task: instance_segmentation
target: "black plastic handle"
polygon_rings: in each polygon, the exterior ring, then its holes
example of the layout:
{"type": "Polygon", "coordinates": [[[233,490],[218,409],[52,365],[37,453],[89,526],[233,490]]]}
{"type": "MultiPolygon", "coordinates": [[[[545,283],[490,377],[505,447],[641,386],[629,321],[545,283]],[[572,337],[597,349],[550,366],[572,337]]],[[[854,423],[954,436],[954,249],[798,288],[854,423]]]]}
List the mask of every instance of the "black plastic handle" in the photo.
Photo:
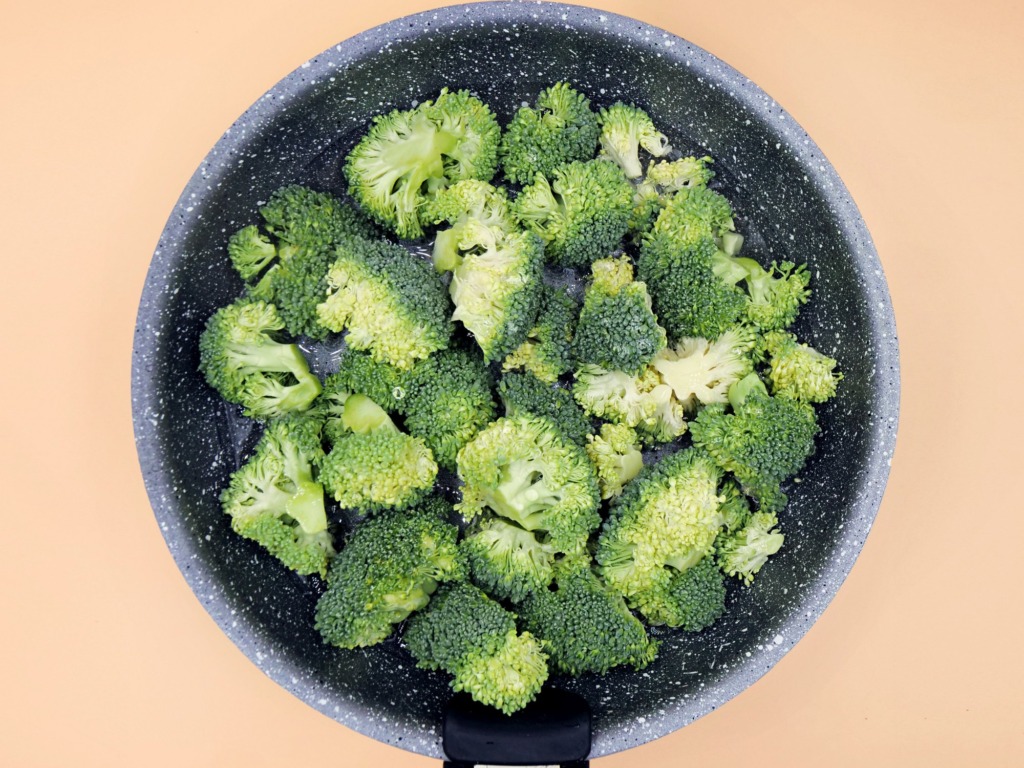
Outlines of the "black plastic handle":
{"type": "Polygon", "coordinates": [[[587,768],[591,744],[591,712],[586,700],[576,694],[556,689],[544,689],[530,705],[510,716],[475,702],[467,694],[455,694],[446,708],[442,732],[442,747],[447,758],[443,768],[468,768],[479,765],[550,766],[557,765],[566,768],[587,768]]]}

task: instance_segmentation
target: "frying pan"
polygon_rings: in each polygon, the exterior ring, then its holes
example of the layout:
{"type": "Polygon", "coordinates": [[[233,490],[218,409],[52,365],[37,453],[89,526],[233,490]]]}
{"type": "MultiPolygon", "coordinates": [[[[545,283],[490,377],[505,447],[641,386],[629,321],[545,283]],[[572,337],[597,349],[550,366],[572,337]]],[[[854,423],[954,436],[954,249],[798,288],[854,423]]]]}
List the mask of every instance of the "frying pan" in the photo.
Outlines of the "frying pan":
{"type": "MultiPolygon", "coordinates": [[[[794,329],[802,339],[839,360],[844,377],[837,398],[821,408],[818,445],[780,518],[787,542],[750,587],[730,591],[726,616],[701,634],[663,631],[660,658],[641,674],[625,671],[554,682],[592,712],[592,758],[656,739],[719,707],[761,677],[798,641],[830,602],[858,555],[881,501],[895,440],[899,394],[898,347],[888,289],[868,231],[850,195],[817,146],[784,110],[744,75],[683,39],[635,20],[576,6],[498,2],[449,7],[396,20],[349,39],[304,63],[264,95],[231,126],[200,165],[178,201],[159,240],[142,293],[133,352],[133,418],[141,468],[158,524],[187,582],[219,626],[262,671],[312,707],[359,733],[416,753],[441,758],[444,715],[452,696],[445,676],[417,669],[397,639],[357,652],[326,647],[311,624],[322,582],[290,573],[231,531],[217,496],[258,438],[258,429],[220,401],[197,372],[199,335],[207,318],[242,289],[223,251],[228,233],[257,220],[257,207],[278,187],[293,182],[344,193],[339,162],[375,114],[432,97],[443,87],[470,88],[491,105],[503,123],[548,84],[568,80],[602,106],[619,99],[643,107],[680,150],[713,156],[717,184],[734,204],[748,251],[763,261],[786,258],[809,264],[814,294],[794,329]]],[[[338,351],[329,345],[308,348],[315,370],[329,371],[338,351]]],[[[516,755],[496,755],[490,762],[516,762],[516,755]]]]}

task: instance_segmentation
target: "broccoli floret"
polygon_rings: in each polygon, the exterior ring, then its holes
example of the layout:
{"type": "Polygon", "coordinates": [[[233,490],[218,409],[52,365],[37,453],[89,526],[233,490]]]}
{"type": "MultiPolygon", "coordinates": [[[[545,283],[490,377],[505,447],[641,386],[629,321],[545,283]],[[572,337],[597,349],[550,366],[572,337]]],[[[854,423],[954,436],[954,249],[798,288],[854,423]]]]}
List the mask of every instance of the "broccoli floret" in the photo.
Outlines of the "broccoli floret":
{"type": "Polygon", "coordinates": [[[671,627],[680,627],[689,632],[701,631],[712,624],[724,613],[726,592],[723,573],[716,564],[714,556],[708,555],[695,565],[682,572],[674,571],[667,583],[664,593],[647,593],[642,596],[646,601],[643,609],[652,624],[665,624],[671,627]]]}
{"type": "Polygon", "coordinates": [[[721,499],[716,492],[723,472],[705,452],[690,448],[670,455],[643,470],[612,503],[611,512],[599,538],[596,557],[605,582],[645,616],[650,623],[681,626],[681,613],[673,610],[673,585],[675,574],[685,572],[710,553],[723,522],[719,509],[721,499]]]}
{"type": "Polygon", "coordinates": [[[557,567],[556,590],[541,589],[526,599],[520,609],[525,628],[540,640],[549,657],[549,664],[557,671],[575,676],[587,673],[603,674],[613,667],[627,664],[638,670],[647,666],[657,655],[658,643],[648,638],[644,626],[629,610],[622,597],[603,585],[592,571],[588,559],[575,557],[557,567]]]}
{"type": "Polygon", "coordinates": [[[833,372],[837,361],[798,341],[792,334],[777,331],[766,334],[765,345],[770,358],[769,378],[772,384],[772,395],[791,398],[805,402],[823,403],[835,396],[837,383],[843,376],[833,372]]]}
{"type": "Polygon", "coordinates": [[[297,345],[278,342],[274,336],[285,327],[274,306],[265,302],[243,299],[220,309],[209,319],[200,339],[200,369],[208,382],[225,400],[243,406],[246,415],[259,419],[268,419],[307,409],[321,392],[321,383],[309,370],[307,363],[297,345]]]}
{"type": "Polygon", "coordinates": [[[725,197],[705,188],[683,188],[673,196],[659,216],[653,230],[645,236],[637,265],[638,277],[646,283],[651,294],[655,313],[672,341],[688,337],[714,339],[737,322],[747,309],[747,298],[737,286],[722,279],[715,272],[715,256],[719,251],[715,238],[733,229],[732,211],[725,197]]]}
{"type": "Polygon", "coordinates": [[[404,411],[404,399],[407,395],[408,381],[408,372],[378,360],[369,352],[349,348],[345,351],[336,374],[339,386],[351,392],[363,394],[389,412],[400,413],[404,411]]]}
{"type": "Polygon", "coordinates": [[[746,492],[757,500],[762,511],[776,511],[786,504],[786,497],[780,489],[781,483],[801,469],[814,447],[814,440],[818,427],[813,406],[785,397],[770,397],[756,373],[752,373],[731,387],[730,400],[735,412],[729,414],[723,404],[706,406],[690,425],[694,445],[704,448],[721,468],[733,474],[746,492]],[[735,396],[737,392],[745,393],[740,397],[735,396]]]}
{"type": "MultiPolygon", "coordinates": [[[[283,242],[298,249],[314,250],[333,247],[339,240],[354,236],[366,238],[376,237],[377,231],[364,216],[329,193],[315,191],[300,185],[290,185],[279,189],[272,194],[269,200],[260,210],[269,232],[283,242]]],[[[293,249],[279,249],[279,257],[285,262],[293,249]]]]}
{"type": "Polygon", "coordinates": [[[592,262],[618,249],[627,230],[632,210],[633,188],[617,166],[601,159],[585,162],[578,161],[557,167],[552,173],[550,181],[546,175],[538,174],[532,183],[521,191],[513,206],[515,214],[524,227],[538,235],[544,243],[545,257],[552,263],[567,267],[585,268],[592,262]]]}
{"type": "Polygon", "coordinates": [[[531,183],[538,172],[549,177],[557,166],[574,161],[591,159],[596,151],[600,130],[597,116],[591,109],[587,98],[567,84],[560,82],[540,93],[534,107],[521,107],[511,121],[503,134],[499,155],[505,175],[512,182],[523,184],[531,183]]]}
{"type": "Polygon", "coordinates": [[[543,382],[552,383],[572,368],[571,342],[574,335],[579,307],[577,303],[564,289],[544,285],[541,293],[540,306],[536,322],[523,343],[504,360],[503,371],[522,369],[530,372],[543,382]]]}
{"type": "Polygon", "coordinates": [[[739,484],[731,479],[727,479],[723,484],[720,492],[721,504],[719,511],[722,517],[724,528],[717,541],[720,541],[723,535],[737,531],[745,525],[751,514],[751,507],[748,499],[743,493],[739,484]]]}
{"type": "Polygon", "coordinates": [[[805,264],[798,266],[792,262],[773,263],[766,271],[756,260],[747,257],[727,258],[720,252],[716,257],[714,269],[721,279],[733,280],[741,274],[737,270],[742,269],[749,297],[745,310],[748,320],[763,331],[781,330],[790,326],[798,316],[801,306],[809,300],[811,292],[808,288],[810,277],[805,264]]]}
{"type": "Polygon", "coordinates": [[[350,430],[342,422],[346,402],[352,393],[338,374],[333,374],[324,379],[322,392],[307,413],[310,418],[318,419],[322,425],[322,436],[332,445],[350,430]]]}
{"type": "Polygon", "coordinates": [[[642,167],[639,157],[639,151],[641,147],[654,157],[663,157],[671,151],[667,137],[656,129],[652,120],[644,111],[636,107],[618,102],[608,108],[600,111],[601,136],[599,140],[603,156],[608,158],[618,164],[628,178],[633,179],[642,176],[642,167]]]}
{"type": "Polygon", "coordinates": [[[638,242],[643,234],[650,230],[661,211],[674,193],[684,188],[705,187],[715,174],[708,166],[714,162],[710,157],[687,157],[672,161],[651,162],[643,181],[636,187],[633,212],[630,225],[630,231],[638,242]]]}
{"type": "Polygon", "coordinates": [[[323,488],[315,478],[315,468],[323,457],[318,422],[310,418],[291,417],[269,422],[249,461],[231,475],[229,486],[220,494],[223,511],[230,515],[233,531],[255,541],[289,568],[303,575],[317,573],[323,576],[334,550],[324,505],[323,488]]]}
{"type": "Polygon", "coordinates": [[[534,699],[548,677],[547,659],[538,641],[527,632],[517,633],[514,616],[476,587],[465,582],[442,586],[433,597],[426,609],[415,614],[408,623],[402,639],[421,668],[441,669],[453,675],[452,688],[456,691],[466,691],[477,701],[510,714],[522,708],[534,699]]]}
{"type": "Polygon", "coordinates": [[[633,429],[623,424],[604,423],[601,427],[599,435],[587,435],[586,451],[595,467],[603,499],[609,499],[620,494],[625,484],[634,478],[643,467],[643,458],[639,446],[639,438],[633,429]]]}
{"type": "Polygon", "coordinates": [[[438,468],[429,449],[421,439],[400,432],[384,411],[364,395],[351,395],[346,402],[341,422],[351,434],[343,434],[335,443],[322,462],[321,480],[324,486],[341,506],[365,513],[375,512],[389,508],[402,509],[418,504],[432,487],[438,468]]]}
{"type": "Polygon", "coordinates": [[[227,251],[232,264],[243,280],[248,281],[255,277],[277,257],[277,250],[267,237],[263,235],[255,225],[249,225],[235,232],[228,240],[227,251]]]}
{"type": "Polygon", "coordinates": [[[557,386],[544,383],[529,373],[508,373],[499,381],[498,392],[504,406],[506,416],[512,417],[531,414],[548,418],[557,426],[563,436],[578,444],[583,445],[592,431],[591,423],[573,397],[570,391],[557,386]]]}
{"type": "Polygon", "coordinates": [[[452,271],[461,263],[463,256],[461,244],[465,236],[467,226],[471,221],[483,226],[498,236],[515,231],[515,226],[504,189],[496,188],[487,182],[476,180],[464,180],[437,192],[422,208],[420,218],[426,224],[434,225],[449,224],[449,228],[436,232],[431,259],[439,271],[452,271]]]}
{"type": "Polygon", "coordinates": [[[447,346],[453,330],[448,314],[448,304],[443,283],[428,262],[413,255],[400,246],[385,242],[353,239],[338,245],[337,256],[327,275],[329,292],[325,300],[317,306],[317,318],[321,325],[334,332],[348,330],[346,342],[352,349],[368,349],[377,360],[386,361],[400,368],[409,368],[413,362],[447,346]]]}
{"type": "Polygon", "coordinates": [[[327,591],[320,597],[316,607],[315,626],[326,643],[348,649],[375,645],[389,636],[394,626],[425,606],[440,582],[465,579],[465,565],[457,547],[458,527],[443,520],[431,505],[425,504],[407,512],[383,514],[360,523],[330,566],[327,591]]]}
{"type": "Polygon", "coordinates": [[[751,371],[753,366],[750,354],[755,342],[754,334],[744,326],[725,331],[715,342],[700,338],[684,338],[673,348],[664,350],[655,357],[651,364],[665,383],[671,387],[675,398],[690,412],[695,411],[699,404],[724,403],[728,401],[728,390],[730,386],[751,371]]]}
{"type": "Polygon", "coordinates": [[[620,371],[633,375],[639,374],[650,360],[666,346],[666,334],[654,315],[645,283],[633,281],[633,268],[628,256],[606,258],[595,261],[592,266],[592,280],[586,291],[583,306],[572,345],[572,352],[578,364],[587,364],[620,371]]]}
{"type": "Polygon", "coordinates": [[[462,498],[456,509],[469,521],[488,509],[530,531],[541,531],[547,534],[545,541],[557,551],[569,553],[582,550],[590,533],[600,525],[598,486],[594,469],[582,448],[565,438],[553,422],[540,417],[521,415],[500,418],[482,431],[458,453],[458,474],[463,481],[462,498]]]}
{"type": "Polygon", "coordinates": [[[573,389],[574,397],[588,415],[634,428],[648,442],[670,442],[687,430],[684,408],[674,397],[670,387],[663,383],[654,368],[647,368],[637,377],[622,372],[609,370],[597,366],[585,365],[577,371],[573,389]]]}
{"type": "Polygon", "coordinates": [[[369,131],[348,155],[345,166],[350,193],[369,215],[396,233],[400,238],[413,239],[423,235],[419,209],[433,194],[448,185],[464,179],[491,180],[497,168],[497,152],[500,140],[500,127],[487,105],[465,91],[451,93],[444,89],[435,101],[425,101],[412,110],[398,111],[376,117],[369,131]]]}
{"type": "Polygon", "coordinates": [[[747,584],[751,584],[755,576],[770,556],[775,554],[782,548],[785,536],[776,529],[778,522],[775,513],[759,511],[751,514],[742,528],[732,533],[723,533],[716,542],[717,558],[718,564],[725,573],[738,578],[747,584]]]}
{"type": "Polygon", "coordinates": [[[489,516],[474,524],[460,545],[467,559],[473,581],[493,597],[519,602],[532,592],[544,589],[552,582],[555,551],[552,546],[538,540],[535,534],[501,518],[489,516]]]}

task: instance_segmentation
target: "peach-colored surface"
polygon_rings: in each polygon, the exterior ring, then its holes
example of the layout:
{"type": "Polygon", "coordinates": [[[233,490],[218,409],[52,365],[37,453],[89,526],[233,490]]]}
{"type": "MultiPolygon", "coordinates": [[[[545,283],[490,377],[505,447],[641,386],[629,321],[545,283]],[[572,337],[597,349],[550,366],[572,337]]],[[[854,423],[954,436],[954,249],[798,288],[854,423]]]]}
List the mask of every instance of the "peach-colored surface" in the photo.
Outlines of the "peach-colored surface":
{"type": "MultiPolygon", "coordinates": [[[[318,714],[263,676],[220,632],[181,579],[150,512],[135,456],[129,408],[129,365],[136,305],[152,249],[181,188],[222,131],[271,84],[320,50],[377,23],[436,4],[422,0],[347,2],[48,2],[5,3],[0,41],[0,310],[3,320],[2,413],[3,535],[0,539],[0,766],[430,766],[438,763],[370,741],[318,714]]],[[[892,478],[877,524],[846,586],[805,639],[764,679],[719,711],[658,742],[598,762],[604,768],[646,765],[793,766],[1024,766],[1024,650],[1020,496],[1022,352],[1020,213],[1023,207],[1024,11],[1011,1],[708,2],[595,0],[592,4],[661,25],[724,58],[775,96],[813,136],[847,182],[873,233],[893,292],[903,353],[903,416],[892,478]]]]}

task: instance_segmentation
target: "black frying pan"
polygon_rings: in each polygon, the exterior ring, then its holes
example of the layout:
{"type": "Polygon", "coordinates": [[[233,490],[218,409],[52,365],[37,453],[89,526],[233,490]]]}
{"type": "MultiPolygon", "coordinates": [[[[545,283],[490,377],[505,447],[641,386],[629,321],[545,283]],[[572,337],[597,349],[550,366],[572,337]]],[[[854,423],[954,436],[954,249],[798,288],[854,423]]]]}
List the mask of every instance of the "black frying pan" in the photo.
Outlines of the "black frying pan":
{"type": "MultiPolygon", "coordinates": [[[[169,547],[191,588],[226,634],[271,678],[323,713],[370,737],[421,754],[441,758],[441,727],[451,692],[443,675],[420,671],[395,639],[365,651],[344,652],[324,645],[311,624],[320,582],[291,574],[230,530],[216,497],[258,435],[251,425],[219,401],[197,372],[197,339],[207,317],[241,291],[223,250],[228,233],[256,220],[258,204],[280,185],[296,182],[342,192],[339,161],[376,113],[431,97],[444,86],[472,88],[506,121],[517,107],[557,80],[568,80],[602,106],[619,99],[644,107],[679,149],[713,155],[717,180],[736,208],[748,250],[764,259],[787,258],[810,264],[815,295],[794,329],[804,340],[838,359],[845,375],[838,398],[821,408],[819,445],[781,518],[787,542],[750,588],[733,590],[724,618],[702,633],[663,632],[660,658],[644,673],[619,672],[555,683],[588,704],[593,716],[592,757],[608,754],[660,737],[720,706],[757,680],[795,644],[833,598],[861,548],[882,497],[896,434],[899,388],[897,339],[886,283],[864,221],[836,173],[802,129],[754,83],[687,41],[628,18],[572,6],[497,2],[458,6],[396,20],[346,41],[303,64],[250,108],[213,148],[185,189],[160,238],[140,302],[133,359],[134,421],[140,461],[151,502],[169,547]]],[[[471,711],[454,713],[449,726],[478,734],[487,726],[471,711]]],[[[579,719],[565,728],[582,727],[585,711],[572,706],[553,709],[579,719]]],[[[313,364],[330,367],[330,350],[318,349],[313,364]]],[[[491,762],[517,762],[524,754],[491,754],[491,762]]],[[[519,723],[511,734],[536,733],[519,723]]]]}

